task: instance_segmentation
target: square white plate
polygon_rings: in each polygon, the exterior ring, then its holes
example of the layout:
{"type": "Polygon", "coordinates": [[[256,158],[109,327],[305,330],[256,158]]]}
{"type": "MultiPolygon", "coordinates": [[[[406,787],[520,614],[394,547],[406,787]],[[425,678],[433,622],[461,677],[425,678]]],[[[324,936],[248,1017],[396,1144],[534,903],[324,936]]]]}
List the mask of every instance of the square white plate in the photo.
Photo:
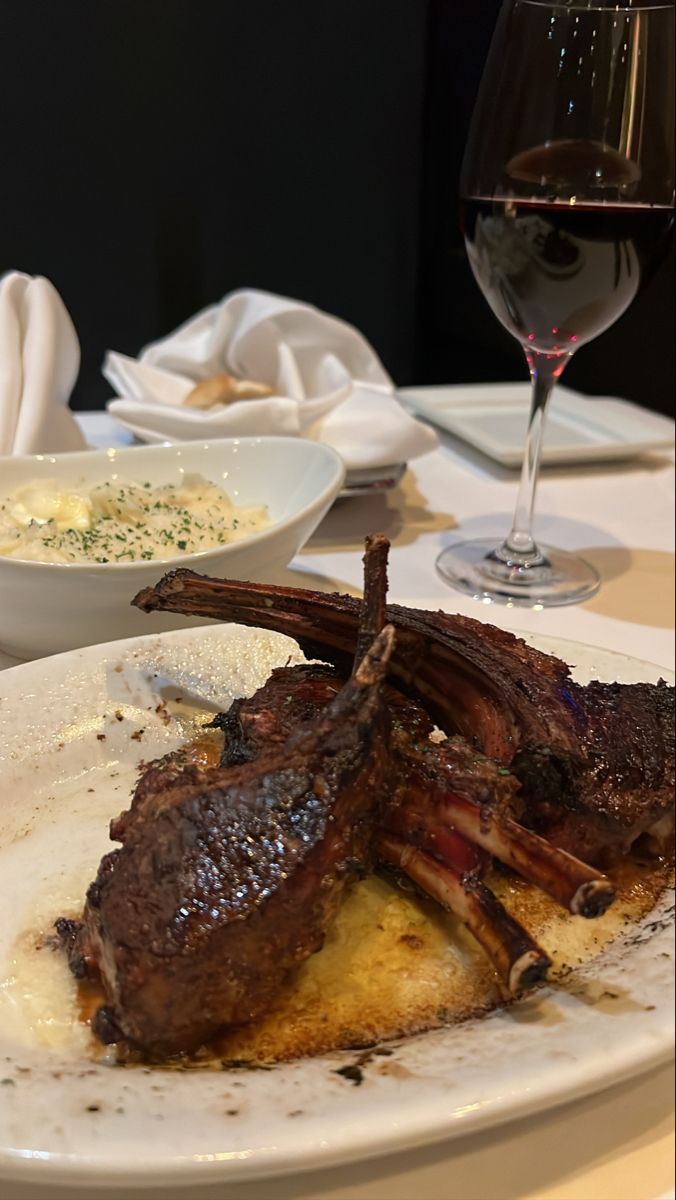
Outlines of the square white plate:
{"type": "MultiPolygon", "coordinates": [[[[648,451],[674,444],[674,424],[672,420],[620,399],[588,397],[559,386],[554,392],[546,425],[542,462],[552,464],[629,458],[648,451]]],[[[530,400],[530,384],[466,384],[447,386],[413,387],[399,389],[398,395],[415,413],[467,442],[494,460],[508,467],[520,467],[523,456],[530,400]]]]}

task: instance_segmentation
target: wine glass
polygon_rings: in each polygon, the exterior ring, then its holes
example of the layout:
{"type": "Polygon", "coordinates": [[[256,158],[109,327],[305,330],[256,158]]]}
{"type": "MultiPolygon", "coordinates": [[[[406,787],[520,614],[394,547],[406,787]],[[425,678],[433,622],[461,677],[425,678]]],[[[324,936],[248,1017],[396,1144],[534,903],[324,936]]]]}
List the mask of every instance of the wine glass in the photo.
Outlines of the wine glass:
{"type": "Polygon", "coordinates": [[[532,382],[532,400],[521,478],[512,529],[500,546],[494,538],[462,542],[445,549],[436,560],[439,573],[452,585],[479,598],[533,607],[568,604],[590,597],[600,585],[596,570],[581,557],[535,543],[531,524],[548,400],[573,353],[607,328],[626,310],[665,251],[674,219],[674,5],[663,0],[508,0],[501,9],[474,113],[461,176],[461,212],[466,247],[472,270],[493,312],[524,348],[532,382]]]}

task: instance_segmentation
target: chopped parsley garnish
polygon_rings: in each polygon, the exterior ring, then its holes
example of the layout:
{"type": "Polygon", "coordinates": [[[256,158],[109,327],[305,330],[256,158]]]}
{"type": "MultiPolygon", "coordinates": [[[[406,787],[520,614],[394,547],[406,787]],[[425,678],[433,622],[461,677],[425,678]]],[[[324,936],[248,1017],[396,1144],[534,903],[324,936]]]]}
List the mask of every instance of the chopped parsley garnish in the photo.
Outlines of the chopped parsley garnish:
{"type": "MultiPolygon", "coordinates": [[[[175,552],[192,553],[222,545],[268,523],[264,508],[236,509],[219,486],[193,475],[181,483],[156,486],[149,482],[104,484],[89,490],[82,487],[77,493],[88,505],[88,527],[62,526],[57,519],[31,519],[29,524],[12,520],[13,497],[4,497],[0,503],[0,554],[67,562],[90,561],[101,563],[150,560],[170,556],[175,552]]],[[[56,482],[44,486],[55,491],[56,482]]]]}

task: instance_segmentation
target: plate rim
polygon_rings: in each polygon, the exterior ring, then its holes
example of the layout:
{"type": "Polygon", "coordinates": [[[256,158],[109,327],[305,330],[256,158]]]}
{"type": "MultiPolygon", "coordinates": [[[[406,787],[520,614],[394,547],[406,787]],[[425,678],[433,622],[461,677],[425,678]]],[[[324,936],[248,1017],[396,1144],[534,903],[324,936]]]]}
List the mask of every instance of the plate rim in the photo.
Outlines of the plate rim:
{"type": "Polygon", "coordinates": [[[217,1155],[187,1155],[157,1159],[138,1159],[131,1167],[110,1152],[110,1158],[55,1152],[30,1153],[20,1150],[0,1148],[0,1181],[40,1183],[47,1180],[57,1186],[69,1184],[78,1188],[95,1185],[120,1188],[134,1184],[145,1187],[229,1185],[305,1173],[360,1162],[366,1162],[498,1128],[537,1112],[554,1111],[582,1097],[598,1095],[618,1084],[648,1073],[673,1058],[673,1047],[638,1053],[634,1059],[611,1068],[597,1083],[584,1076],[562,1089],[524,1092],[515,1102],[514,1097],[503,1098],[503,1105],[477,1114],[463,1113],[450,1119],[445,1115],[433,1126],[422,1116],[403,1136],[399,1122],[392,1119],[379,1137],[364,1133],[361,1144],[350,1127],[349,1137],[333,1136],[333,1145],[329,1146],[325,1139],[312,1140],[305,1136],[294,1146],[282,1151],[275,1147],[231,1156],[225,1172],[217,1155]],[[298,1157],[300,1147],[307,1153],[305,1160],[298,1157]]]}

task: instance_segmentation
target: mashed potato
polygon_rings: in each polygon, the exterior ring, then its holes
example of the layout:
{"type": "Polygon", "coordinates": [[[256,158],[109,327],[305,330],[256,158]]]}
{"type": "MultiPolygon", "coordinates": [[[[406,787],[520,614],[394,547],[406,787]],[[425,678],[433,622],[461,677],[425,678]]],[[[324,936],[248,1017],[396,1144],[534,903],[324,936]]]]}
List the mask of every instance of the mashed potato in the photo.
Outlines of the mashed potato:
{"type": "Polygon", "coordinates": [[[186,476],[181,483],[158,485],[117,480],[90,487],[71,488],[56,480],[35,480],[0,498],[0,555],[41,562],[111,563],[179,557],[235,541],[270,524],[266,507],[237,507],[220,487],[195,474],[186,476]]]}

